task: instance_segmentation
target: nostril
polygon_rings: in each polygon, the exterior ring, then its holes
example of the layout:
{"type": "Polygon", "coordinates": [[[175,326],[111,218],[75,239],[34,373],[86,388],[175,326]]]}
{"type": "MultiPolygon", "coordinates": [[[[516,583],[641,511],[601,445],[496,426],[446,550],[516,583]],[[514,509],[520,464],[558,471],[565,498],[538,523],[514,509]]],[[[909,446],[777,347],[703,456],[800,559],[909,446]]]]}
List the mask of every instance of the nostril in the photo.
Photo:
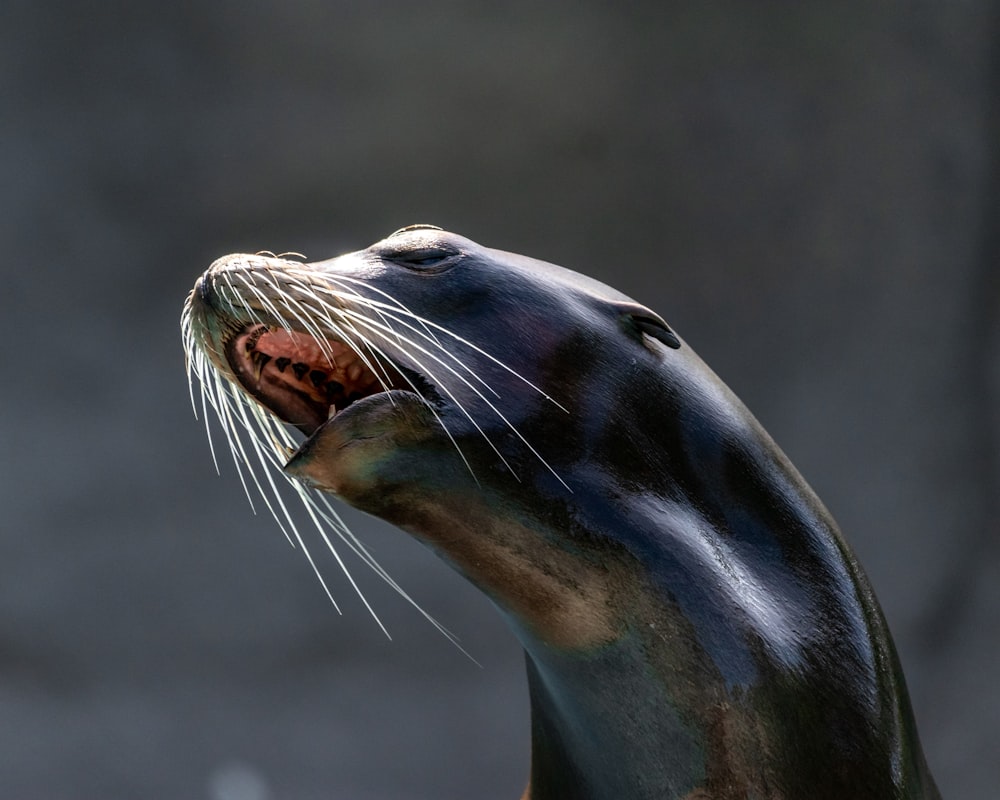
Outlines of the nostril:
{"type": "Polygon", "coordinates": [[[326,382],[327,374],[320,370],[313,370],[309,372],[309,377],[313,385],[317,388],[322,387],[326,382]]]}

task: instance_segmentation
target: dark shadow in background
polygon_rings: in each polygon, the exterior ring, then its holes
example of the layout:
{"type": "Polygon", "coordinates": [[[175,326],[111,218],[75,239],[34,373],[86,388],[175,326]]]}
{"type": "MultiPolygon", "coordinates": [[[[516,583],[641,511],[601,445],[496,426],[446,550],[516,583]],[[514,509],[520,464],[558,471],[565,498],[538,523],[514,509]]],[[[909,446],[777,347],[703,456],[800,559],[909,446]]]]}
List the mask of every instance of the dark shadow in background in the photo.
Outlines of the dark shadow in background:
{"type": "Polygon", "coordinates": [[[395,639],[389,643],[331,569],[344,617],[333,612],[305,563],[266,517],[252,517],[230,464],[216,478],[200,423],[190,415],[177,324],[181,302],[200,270],[225,251],[299,250],[317,258],[360,247],[409,222],[432,221],[487,244],[548,259],[610,282],[664,314],[750,405],[831,507],[873,578],[901,650],[930,762],[947,798],[991,796],[1000,780],[998,481],[998,97],[996,3],[879,5],[863,3],[653,5],[615,11],[610,4],[325,3],[45,4],[11,1],[0,12],[0,167],[4,321],[0,563],[0,787],[11,798],[507,798],[518,796],[527,771],[527,717],[518,649],[486,602],[402,534],[348,515],[394,576],[484,664],[475,667],[391,593],[357,570],[395,639]]]}

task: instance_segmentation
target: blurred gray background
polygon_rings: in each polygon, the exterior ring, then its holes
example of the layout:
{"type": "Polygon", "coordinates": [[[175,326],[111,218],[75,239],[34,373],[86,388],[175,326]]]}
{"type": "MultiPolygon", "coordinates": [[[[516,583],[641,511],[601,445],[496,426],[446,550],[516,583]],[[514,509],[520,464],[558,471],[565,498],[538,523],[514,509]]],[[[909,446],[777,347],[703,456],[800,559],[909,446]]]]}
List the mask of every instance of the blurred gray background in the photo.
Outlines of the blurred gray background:
{"type": "Polygon", "coordinates": [[[0,798],[262,799],[516,798],[528,774],[527,707],[519,649],[487,602],[404,535],[354,513],[346,516],[396,578],[483,664],[474,665],[359,565],[355,571],[394,637],[388,642],[334,569],[327,572],[345,614],[337,616],[304,561],[268,517],[252,515],[230,463],[216,477],[202,426],[190,413],[177,321],[185,293],[212,259],[229,251],[300,250],[315,259],[364,246],[409,222],[433,222],[489,245],[553,261],[609,282],[663,314],[752,408],[828,504],[871,574],[900,648],[928,758],[947,799],[994,797],[1000,780],[1000,536],[1000,172],[1000,8],[996,2],[689,3],[297,2],[61,3],[6,0],[0,9],[0,310],[4,324],[0,484],[0,798]]]}

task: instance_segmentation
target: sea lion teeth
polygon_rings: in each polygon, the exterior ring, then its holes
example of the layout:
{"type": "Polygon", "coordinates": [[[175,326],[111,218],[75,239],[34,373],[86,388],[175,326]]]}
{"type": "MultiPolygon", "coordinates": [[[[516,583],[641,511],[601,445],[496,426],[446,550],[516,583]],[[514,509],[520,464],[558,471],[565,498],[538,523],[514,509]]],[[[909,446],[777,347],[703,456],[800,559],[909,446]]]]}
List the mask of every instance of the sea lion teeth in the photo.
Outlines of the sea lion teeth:
{"type": "Polygon", "coordinates": [[[299,380],[303,380],[306,374],[309,370],[309,366],[307,364],[300,362],[292,364],[292,368],[296,376],[299,380]]]}
{"type": "Polygon", "coordinates": [[[261,378],[262,372],[267,363],[271,361],[272,357],[260,351],[253,351],[250,355],[254,368],[253,367],[254,377],[259,381],[261,378]]]}
{"type": "Polygon", "coordinates": [[[280,357],[276,359],[275,364],[279,372],[283,373],[287,367],[291,363],[291,359],[286,357],[280,357]]]}
{"type": "Polygon", "coordinates": [[[247,337],[244,343],[245,350],[247,354],[251,354],[254,351],[263,335],[267,332],[267,328],[262,325],[258,325],[247,337]]]}
{"type": "Polygon", "coordinates": [[[310,381],[317,388],[321,388],[326,381],[326,373],[320,370],[312,370],[309,374],[310,381]]]}
{"type": "Polygon", "coordinates": [[[328,419],[332,419],[337,413],[337,409],[336,405],[331,404],[329,408],[328,419]]]}

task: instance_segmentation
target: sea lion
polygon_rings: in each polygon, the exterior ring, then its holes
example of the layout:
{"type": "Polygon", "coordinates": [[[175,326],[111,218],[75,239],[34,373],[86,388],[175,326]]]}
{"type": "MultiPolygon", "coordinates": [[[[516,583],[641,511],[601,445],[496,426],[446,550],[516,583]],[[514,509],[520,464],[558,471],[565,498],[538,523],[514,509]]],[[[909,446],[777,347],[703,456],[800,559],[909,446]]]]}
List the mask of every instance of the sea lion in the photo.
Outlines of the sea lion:
{"type": "MultiPolygon", "coordinates": [[[[182,326],[191,372],[203,385],[202,406],[217,409],[237,459],[249,465],[252,455],[284,471],[322,522],[331,516],[325,493],[400,526],[425,543],[494,600],[525,649],[532,714],[531,800],[633,798],[925,800],[939,796],[922,754],[899,662],[873,591],[827,510],[748,410],[657,314],[607,286],[560,267],[480,245],[431,225],[404,228],[363,250],[313,264],[265,254],[222,257],[199,278],[183,311],[182,326]]],[[[247,471],[258,487],[273,487],[272,472],[247,471]]]]}

